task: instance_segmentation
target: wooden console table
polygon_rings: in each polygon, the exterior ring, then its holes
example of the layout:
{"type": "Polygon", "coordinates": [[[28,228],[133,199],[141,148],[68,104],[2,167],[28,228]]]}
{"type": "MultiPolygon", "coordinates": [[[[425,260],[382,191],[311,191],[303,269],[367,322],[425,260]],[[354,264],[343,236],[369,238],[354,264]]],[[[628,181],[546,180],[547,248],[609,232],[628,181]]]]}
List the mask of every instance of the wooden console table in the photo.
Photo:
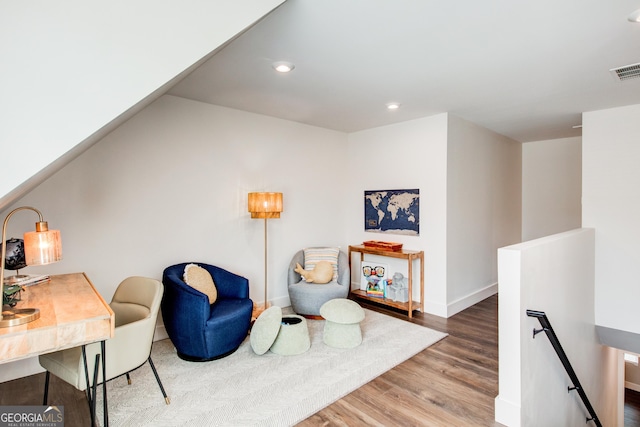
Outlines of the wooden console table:
{"type": "Polygon", "coordinates": [[[389,306],[407,311],[409,319],[412,317],[413,310],[419,309],[422,313],[424,310],[424,251],[405,250],[393,251],[360,245],[350,245],[348,253],[350,268],[352,260],[352,252],[360,252],[360,262],[364,261],[365,254],[369,254],[393,258],[406,259],[408,264],[408,293],[409,295],[408,302],[399,302],[384,298],[379,298],[367,296],[366,291],[360,290],[351,290],[350,294],[353,298],[365,300],[389,306]],[[413,301],[413,263],[416,259],[420,261],[420,301],[413,301]]]}

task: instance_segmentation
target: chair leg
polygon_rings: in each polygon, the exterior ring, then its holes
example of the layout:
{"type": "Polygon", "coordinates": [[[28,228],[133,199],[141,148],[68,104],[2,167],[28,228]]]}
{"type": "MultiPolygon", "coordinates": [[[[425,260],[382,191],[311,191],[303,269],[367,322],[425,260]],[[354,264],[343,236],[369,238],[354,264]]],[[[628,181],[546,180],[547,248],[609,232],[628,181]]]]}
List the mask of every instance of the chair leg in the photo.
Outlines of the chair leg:
{"type": "Polygon", "coordinates": [[[131,379],[129,373],[126,373],[126,378],[129,386],[130,384],[131,386],[132,381],[131,383],[131,379]]]}
{"type": "Polygon", "coordinates": [[[166,393],[158,374],[154,364],[151,358],[151,356],[148,356],[148,361],[160,388],[163,395],[165,399],[166,405],[170,404],[170,400],[166,393]]]}
{"type": "Polygon", "coordinates": [[[47,406],[48,396],[48,392],[50,377],[50,372],[48,371],[46,371],[45,379],[44,392],[43,401],[43,405],[47,406]]]}

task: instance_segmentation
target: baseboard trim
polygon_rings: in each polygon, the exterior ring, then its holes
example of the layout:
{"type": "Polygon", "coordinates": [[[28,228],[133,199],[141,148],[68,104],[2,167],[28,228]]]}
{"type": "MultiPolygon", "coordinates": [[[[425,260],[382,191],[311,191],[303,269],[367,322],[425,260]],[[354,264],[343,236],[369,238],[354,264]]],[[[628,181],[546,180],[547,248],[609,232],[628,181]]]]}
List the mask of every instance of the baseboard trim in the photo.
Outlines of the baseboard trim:
{"type": "Polygon", "coordinates": [[[447,308],[446,317],[450,317],[460,312],[497,293],[498,293],[498,283],[496,282],[486,287],[453,302],[448,304],[447,308]]]}
{"type": "Polygon", "coordinates": [[[630,389],[637,392],[640,392],[640,385],[627,381],[625,381],[625,388],[630,389]]]}
{"type": "Polygon", "coordinates": [[[521,407],[512,402],[504,400],[499,395],[495,398],[494,405],[494,413],[495,421],[506,426],[513,427],[521,427],[521,407]]]}
{"type": "Polygon", "coordinates": [[[157,324],[156,327],[154,337],[154,341],[158,341],[160,340],[167,339],[168,338],[168,334],[164,325],[165,324],[157,324]]]}
{"type": "Polygon", "coordinates": [[[2,369],[0,369],[0,382],[5,382],[40,373],[46,371],[40,366],[37,355],[36,357],[32,357],[11,362],[2,365],[2,369]]]}
{"type": "Polygon", "coordinates": [[[290,300],[288,296],[284,296],[282,297],[275,298],[273,299],[269,299],[273,306],[274,305],[281,307],[289,307],[291,304],[290,300]]]}
{"type": "Polygon", "coordinates": [[[441,317],[446,318],[447,316],[447,306],[443,304],[428,301],[424,301],[424,312],[430,314],[441,317]]]}

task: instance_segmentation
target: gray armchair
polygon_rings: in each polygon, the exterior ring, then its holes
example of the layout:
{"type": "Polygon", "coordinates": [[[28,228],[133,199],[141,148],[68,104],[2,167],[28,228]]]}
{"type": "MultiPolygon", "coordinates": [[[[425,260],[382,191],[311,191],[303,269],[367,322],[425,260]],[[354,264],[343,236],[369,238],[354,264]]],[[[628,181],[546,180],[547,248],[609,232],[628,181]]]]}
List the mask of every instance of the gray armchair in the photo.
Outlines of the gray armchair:
{"type": "Polygon", "coordinates": [[[332,281],[326,284],[322,284],[306,283],[299,274],[294,271],[297,262],[304,267],[304,251],[300,250],[295,254],[290,263],[288,271],[288,291],[293,311],[300,315],[308,317],[320,317],[319,309],[326,302],[332,299],[339,298],[346,298],[350,290],[350,275],[348,257],[344,252],[340,251],[338,257],[338,277],[336,281],[332,281]]]}

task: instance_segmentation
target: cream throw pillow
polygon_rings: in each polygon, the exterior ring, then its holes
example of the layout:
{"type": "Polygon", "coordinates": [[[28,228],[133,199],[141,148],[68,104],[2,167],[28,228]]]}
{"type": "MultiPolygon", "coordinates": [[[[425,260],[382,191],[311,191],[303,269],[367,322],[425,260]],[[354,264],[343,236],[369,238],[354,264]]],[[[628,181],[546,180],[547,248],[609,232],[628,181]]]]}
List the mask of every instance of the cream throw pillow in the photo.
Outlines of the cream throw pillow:
{"type": "Polygon", "coordinates": [[[209,272],[205,269],[195,264],[189,264],[185,267],[183,279],[186,284],[208,296],[210,304],[213,304],[217,299],[217,290],[214,282],[209,272]]]}

